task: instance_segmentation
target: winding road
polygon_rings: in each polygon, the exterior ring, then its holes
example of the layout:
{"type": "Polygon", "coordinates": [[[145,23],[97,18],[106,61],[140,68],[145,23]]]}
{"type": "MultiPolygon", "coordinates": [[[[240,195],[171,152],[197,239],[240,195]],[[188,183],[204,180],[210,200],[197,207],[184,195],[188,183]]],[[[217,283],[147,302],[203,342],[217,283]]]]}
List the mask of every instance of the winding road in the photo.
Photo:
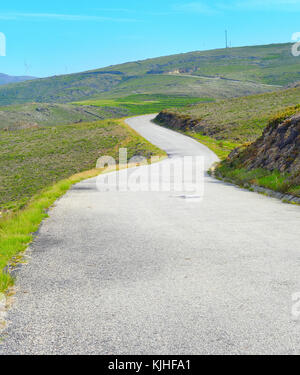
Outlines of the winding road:
{"type": "MultiPolygon", "coordinates": [[[[97,189],[95,178],[76,184],[51,210],[49,218],[44,221],[36,238],[27,252],[28,262],[17,271],[17,290],[14,303],[7,316],[8,324],[0,342],[0,353],[7,354],[300,354],[300,323],[297,319],[297,305],[293,305],[292,296],[300,291],[300,207],[282,203],[278,200],[244,190],[205,175],[204,200],[193,199],[171,192],[102,192],[97,189]]],[[[205,157],[206,169],[218,158],[204,146],[192,139],[153,124],[151,120],[154,116],[140,116],[128,120],[128,124],[152,143],[167,151],[170,158],[201,155],[205,157]]],[[[169,158],[159,164],[168,163],[169,158]]]]}

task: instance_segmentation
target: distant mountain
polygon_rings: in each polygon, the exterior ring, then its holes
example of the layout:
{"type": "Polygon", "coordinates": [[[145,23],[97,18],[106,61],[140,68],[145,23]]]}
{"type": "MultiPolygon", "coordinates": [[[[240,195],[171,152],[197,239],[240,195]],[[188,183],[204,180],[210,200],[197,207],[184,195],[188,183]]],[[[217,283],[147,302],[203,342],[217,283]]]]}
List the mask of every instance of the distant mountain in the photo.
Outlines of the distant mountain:
{"type": "Polygon", "coordinates": [[[132,62],[80,73],[57,76],[9,85],[0,86],[0,105],[16,104],[30,102],[54,102],[63,103],[90,99],[122,97],[133,94],[158,94],[181,95],[201,97],[222,98],[234,97],[276,90],[280,86],[288,85],[300,80],[299,58],[292,56],[290,43],[278,44],[199,51],[132,62]]]}
{"type": "Polygon", "coordinates": [[[12,76],[1,73],[0,74],[0,85],[8,84],[12,83],[16,83],[26,81],[35,79],[37,77],[25,76],[12,76]]]}

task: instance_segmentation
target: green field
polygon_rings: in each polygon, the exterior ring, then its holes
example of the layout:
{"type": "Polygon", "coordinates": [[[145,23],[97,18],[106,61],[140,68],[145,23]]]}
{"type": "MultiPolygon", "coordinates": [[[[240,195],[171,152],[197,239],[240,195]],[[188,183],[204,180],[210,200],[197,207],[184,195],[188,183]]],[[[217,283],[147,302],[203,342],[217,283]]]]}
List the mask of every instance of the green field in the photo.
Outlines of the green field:
{"type": "Polygon", "coordinates": [[[74,103],[78,105],[83,105],[99,107],[103,109],[110,108],[116,108],[120,110],[126,111],[128,115],[140,115],[147,114],[156,113],[162,110],[162,109],[175,107],[178,108],[186,106],[203,102],[210,102],[215,101],[210,98],[206,98],[182,96],[177,95],[177,96],[158,94],[139,94],[141,95],[136,94],[130,96],[112,99],[106,99],[90,100],[79,102],[74,103]]]}
{"type": "Polygon", "coordinates": [[[0,107],[0,129],[13,130],[30,128],[34,128],[42,126],[58,126],[83,122],[87,122],[98,121],[104,119],[120,118],[128,116],[158,112],[165,108],[180,107],[201,102],[210,102],[214,99],[206,98],[201,98],[182,96],[158,95],[133,95],[122,98],[94,100],[90,100],[82,102],[65,104],[50,103],[33,103],[13,105],[0,107]]]}
{"type": "Polygon", "coordinates": [[[150,59],[117,65],[85,72],[51,77],[13,84],[0,86],[0,106],[6,105],[36,102],[41,103],[63,103],[93,99],[91,100],[123,97],[136,94],[187,95],[193,97],[226,98],[273,91],[280,86],[288,85],[300,80],[299,60],[291,55],[291,43],[232,48],[193,52],[150,59]]]}

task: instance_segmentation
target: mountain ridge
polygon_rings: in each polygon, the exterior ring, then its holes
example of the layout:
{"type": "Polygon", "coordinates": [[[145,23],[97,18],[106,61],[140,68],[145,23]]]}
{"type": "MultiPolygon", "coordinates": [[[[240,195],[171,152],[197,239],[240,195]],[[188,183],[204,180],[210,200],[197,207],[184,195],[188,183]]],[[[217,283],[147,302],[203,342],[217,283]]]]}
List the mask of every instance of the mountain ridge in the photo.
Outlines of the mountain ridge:
{"type": "Polygon", "coordinates": [[[291,43],[241,47],[203,51],[197,51],[130,62],[77,73],[43,78],[0,87],[0,105],[5,105],[32,102],[64,103],[99,98],[120,97],[132,94],[164,94],[219,98],[241,96],[271,91],[283,86],[288,85],[300,80],[299,60],[291,54],[291,43]]]}
{"type": "Polygon", "coordinates": [[[0,85],[2,85],[16,83],[31,80],[37,79],[35,78],[37,77],[29,76],[14,76],[8,75],[4,73],[0,73],[0,85]]]}

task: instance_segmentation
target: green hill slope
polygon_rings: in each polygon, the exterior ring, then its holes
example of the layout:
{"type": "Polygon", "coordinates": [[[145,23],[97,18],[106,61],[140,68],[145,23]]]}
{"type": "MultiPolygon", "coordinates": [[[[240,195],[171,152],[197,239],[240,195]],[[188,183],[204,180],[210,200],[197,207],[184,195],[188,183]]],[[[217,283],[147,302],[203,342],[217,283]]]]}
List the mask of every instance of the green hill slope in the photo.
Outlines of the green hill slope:
{"type": "Polygon", "coordinates": [[[215,171],[217,177],[225,178],[244,187],[253,189],[253,185],[259,186],[265,188],[281,193],[281,199],[300,203],[300,115],[299,111],[300,105],[298,105],[287,109],[271,119],[260,137],[253,143],[240,147],[235,150],[224,160],[218,165],[215,171]],[[298,197],[297,200],[286,195],[286,194],[298,197]]]}
{"type": "Polygon", "coordinates": [[[18,104],[0,107],[0,129],[9,130],[14,130],[30,128],[35,128],[43,126],[58,126],[83,122],[89,122],[98,121],[104,119],[120,118],[128,116],[150,113],[156,113],[166,108],[176,107],[177,108],[192,104],[211,101],[209,98],[202,98],[182,96],[156,95],[132,95],[121,98],[111,99],[90,100],[76,103],[30,103],[18,104]]]}
{"type": "Polygon", "coordinates": [[[300,80],[299,59],[291,55],[291,43],[260,46],[244,47],[195,52],[175,55],[122,64],[86,72],[67,75],[57,76],[9,85],[0,86],[0,105],[31,102],[54,102],[63,103],[88,99],[105,98],[130,95],[138,93],[149,94],[159,93],[177,95],[201,96],[218,98],[231,97],[271,91],[278,86],[286,85],[300,80]]]}
{"type": "Polygon", "coordinates": [[[216,98],[228,98],[236,96],[250,95],[257,93],[262,93],[276,90],[278,86],[270,86],[262,84],[249,82],[243,82],[218,78],[205,78],[185,75],[181,76],[174,75],[154,74],[148,75],[147,75],[126,80],[125,80],[107,92],[99,94],[97,98],[123,97],[129,93],[142,94],[156,94],[181,95],[216,98]]]}
{"type": "Polygon", "coordinates": [[[87,106],[89,105],[79,106],[69,104],[25,103],[27,104],[22,104],[0,107],[0,129],[13,130],[31,128],[42,126],[57,126],[83,122],[90,122],[110,118],[118,118],[126,116],[128,112],[126,108],[106,107],[98,108],[94,106],[87,106]]]}
{"type": "Polygon", "coordinates": [[[226,156],[231,149],[245,142],[251,142],[261,135],[263,130],[267,125],[270,118],[285,110],[290,106],[296,106],[300,104],[300,87],[281,90],[275,92],[249,96],[216,101],[213,103],[204,103],[175,109],[165,110],[160,113],[157,118],[158,122],[173,129],[185,132],[211,147],[222,157],[226,156]]]}
{"type": "Polygon", "coordinates": [[[104,74],[96,72],[92,73],[85,72],[87,73],[82,73],[58,76],[40,79],[14,84],[0,86],[0,105],[19,104],[29,102],[54,102],[63,103],[81,99],[95,95],[101,92],[108,91],[122,81],[122,77],[112,74],[104,74]]]}
{"type": "Polygon", "coordinates": [[[275,85],[286,85],[300,79],[299,59],[295,58],[291,53],[291,43],[277,44],[221,49],[193,52],[163,57],[113,66],[106,68],[93,71],[96,72],[112,72],[125,74],[128,76],[132,75],[163,74],[190,75],[197,76],[220,77],[236,80],[247,81],[251,81],[259,83],[275,85]]]}

